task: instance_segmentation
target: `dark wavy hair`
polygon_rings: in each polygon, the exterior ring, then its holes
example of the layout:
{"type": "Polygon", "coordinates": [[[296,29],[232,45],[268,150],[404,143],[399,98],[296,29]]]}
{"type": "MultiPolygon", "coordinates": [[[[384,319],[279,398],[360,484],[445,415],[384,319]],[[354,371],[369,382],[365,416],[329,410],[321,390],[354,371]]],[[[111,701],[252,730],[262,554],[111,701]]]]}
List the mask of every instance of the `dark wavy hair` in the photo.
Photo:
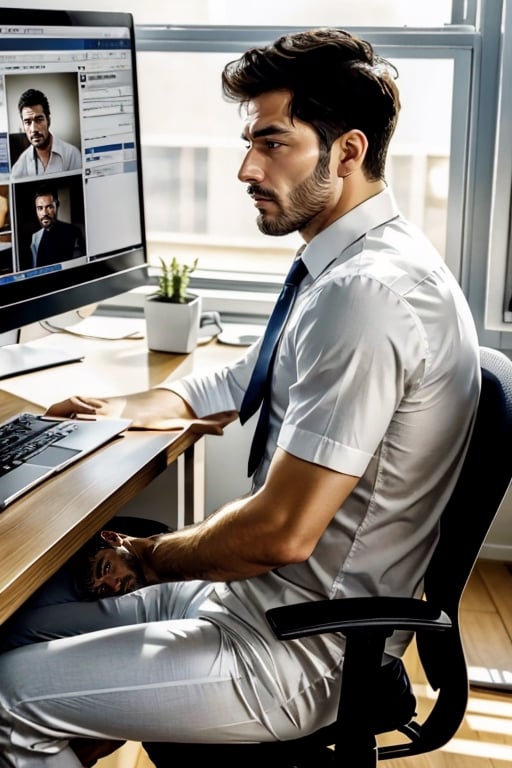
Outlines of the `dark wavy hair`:
{"type": "Polygon", "coordinates": [[[36,105],[41,105],[44,113],[48,121],[50,118],[50,108],[48,100],[44,93],[39,90],[33,89],[29,89],[24,92],[21,95],[18,102],[18,108],[20,116],[24,107],[32,107],[36,105]]]}
{"type": "Polygon", "coordinates": [[[280,90],[291,91],[290,119],[296,118],[311,125],[318,134],[321,147],[329,151],[334,141],[348,130],[357,129],[365,133],[369,147],[362,167],[369,181],[383,178],[388,145],[394,131],[400,107],[399,93],[395,82],[398,72],[387,60],[377,55],[371,44],[343,30],[325,28],[284,35],[268,46],[248,50],[242,57],[227,64],[222,72],[222,87],[225,98],[243,105],[264,93],[280,90]]]}
{"type": "Polygon", "coordinates": [[[37,197],[44,196],[52,196],[55,202],[58,203],[58,193],[56,187],[48,183],[41,183],[35,190],[33,194],[33,200],[35,201],[37,197]]]}

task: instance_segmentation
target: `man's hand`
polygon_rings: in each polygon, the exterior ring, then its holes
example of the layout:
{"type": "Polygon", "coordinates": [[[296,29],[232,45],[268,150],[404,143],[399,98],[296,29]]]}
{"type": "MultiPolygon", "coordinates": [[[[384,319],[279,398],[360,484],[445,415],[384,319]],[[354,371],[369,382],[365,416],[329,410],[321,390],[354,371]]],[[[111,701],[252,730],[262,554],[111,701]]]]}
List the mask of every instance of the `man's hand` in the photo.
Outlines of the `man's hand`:
{"type": "MultiPolygon", "coordinates": [[[[119,417],[123,407],[121,403],[106,400],[95,398],[80,396],[74,396],[51,405],[47,410],[45,415],[61,418],[75,418],[78,416],[87,416],[94,417],[98,416],[115,417],[119,417]]],[[[121,400],[116,397],[116,401],[121,400]]]]}
{"type": "Polygon", "coordinates": [[[166,430],[174,431],[189,428],[197,434],[209,434],[222,435],[225,426],[233,421],[238,416],[235,411],[220,412],[201,419],[197,418],[194,412],[186,402],[174,392],[164,389],[154,389],[121,397],[103,398],[96,398],[85,396],[75,396],[51,405],[46,412],[46,415],[62,418],[131,418],[131,429],[166,430]]]}
{"type": "Polygon", "coordinates": [[[222,435],[224,431],[224,427],[234,421],[238,416],[238,412],[234,411],[227,411],[214,414],[202,419],[180,420],[183,428],[188,427],[191,432],[198,434],[222,435]]]}

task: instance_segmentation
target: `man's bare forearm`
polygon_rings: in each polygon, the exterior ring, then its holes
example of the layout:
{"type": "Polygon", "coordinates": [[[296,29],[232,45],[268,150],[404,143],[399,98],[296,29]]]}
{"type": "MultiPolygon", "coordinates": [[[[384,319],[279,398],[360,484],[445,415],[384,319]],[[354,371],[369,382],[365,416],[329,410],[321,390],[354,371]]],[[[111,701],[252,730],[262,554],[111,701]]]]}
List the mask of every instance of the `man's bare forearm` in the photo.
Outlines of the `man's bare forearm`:
{"type": "Polygon", "coordinates": [[[160,537],[152,542],[134,539],[132,547],[146,569],[158,581],[201,579],[223,581],[251,578],[278,567],[304,561],[310,556],[320,537],[336,512],[357,484],[357,478],[339,473],[294,457],[278,448],[270,467],[265,485],[253,494],[229,503],[200,523],[160,537]]]}
{"type": "Polygon", "coordinates": [[[73,415],[99,416],[131,419],[135,426],[177,418],[188,419],[195,418],[195,414],[191,406],[178,395],[170,390],[162,388],[156,388],[123,396],[101,397],[93,397],[76,395],[52,405],[48,410],[47,414],[62,417],[69,417],[73,415]]]}
{"type": "Polygon", "coordinates": [[[120,397],[97,398],[82,396],[75,396],[54,404],[47,410],[47,414],[62,418],[73,418],[82,416],[94,418],[129,418],[132,422],[131,427],[135,429],[178,430],[187,427],[200,434],[222,434],[224,427],[237,417],[237,411],[227,411],[218,413],[199,419],[190,405],[172,390],[158,388],[142,392],[120,397]]]}
{"type": "Polygon", "coordinates": [[[168,534],[162,534],[152,539],[132,539],[127,541],[126,546],[136,553],[142,566],[148,583],[156,583],[168,581],[201,579],[215,581],[228,581],[253,577],[284,564],[279,558],[272,544],[275,540],[275,524],[270,520],[259,520],[251,509],[252,503],[243,498],[230,503],[204,521],[168,534]]]}

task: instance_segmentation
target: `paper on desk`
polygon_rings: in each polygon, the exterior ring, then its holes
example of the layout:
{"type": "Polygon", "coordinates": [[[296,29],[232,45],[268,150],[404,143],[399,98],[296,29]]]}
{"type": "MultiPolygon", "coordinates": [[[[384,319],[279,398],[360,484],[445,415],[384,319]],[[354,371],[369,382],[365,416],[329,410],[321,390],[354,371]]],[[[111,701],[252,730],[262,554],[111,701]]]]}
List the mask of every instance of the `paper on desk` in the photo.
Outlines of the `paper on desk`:
{"type": "Polygon", "coordinates": [[[62,332],[85,337],[110,340],[125,339],[141,339],[145,338],[145,323],[144,319],[95,315],[91,315],[77,323],[62,329],[62,332]]]}

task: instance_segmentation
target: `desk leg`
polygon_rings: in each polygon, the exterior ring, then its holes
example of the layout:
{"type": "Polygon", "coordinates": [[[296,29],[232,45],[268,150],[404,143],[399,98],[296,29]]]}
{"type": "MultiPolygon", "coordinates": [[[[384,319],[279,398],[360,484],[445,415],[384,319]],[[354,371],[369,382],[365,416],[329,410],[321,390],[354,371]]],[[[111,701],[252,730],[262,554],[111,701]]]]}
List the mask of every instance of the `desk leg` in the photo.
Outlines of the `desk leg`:
{"type": "Polygon", "coordinates": [[[204,464],[204,439],[187,448],[178,458],[178,528],[198,522],[204,518],[205,499],[204,464]]]}

